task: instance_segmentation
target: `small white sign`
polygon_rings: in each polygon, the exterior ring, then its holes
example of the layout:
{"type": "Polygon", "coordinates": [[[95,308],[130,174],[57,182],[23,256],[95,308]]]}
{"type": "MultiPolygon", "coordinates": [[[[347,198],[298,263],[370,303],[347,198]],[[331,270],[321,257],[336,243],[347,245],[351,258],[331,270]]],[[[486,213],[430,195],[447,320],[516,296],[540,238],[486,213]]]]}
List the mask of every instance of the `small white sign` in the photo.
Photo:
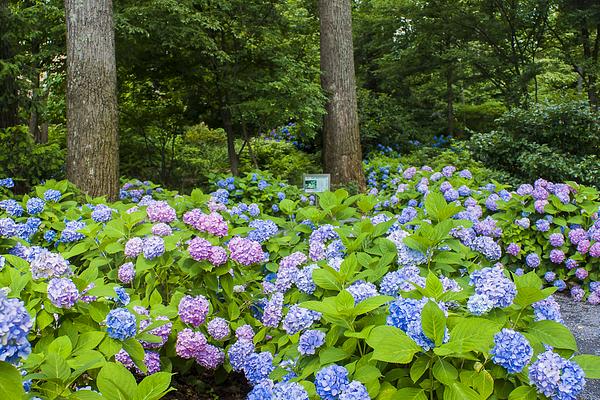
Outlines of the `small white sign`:
{"type": "Polygon", "coordinates": [[[303,187],[305,192],[310,193],[315,193],[329,191],[330,189],[330,174],[305,174],[303,180],[303,187]]]}

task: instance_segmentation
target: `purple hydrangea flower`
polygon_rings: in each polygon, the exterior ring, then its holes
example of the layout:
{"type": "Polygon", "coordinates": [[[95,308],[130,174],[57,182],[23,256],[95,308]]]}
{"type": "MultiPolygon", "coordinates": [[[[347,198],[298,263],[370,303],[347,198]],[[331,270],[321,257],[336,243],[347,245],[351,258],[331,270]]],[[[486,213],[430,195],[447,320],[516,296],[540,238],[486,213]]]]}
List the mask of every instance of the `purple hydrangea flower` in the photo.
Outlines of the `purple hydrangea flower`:
{"type": "Polygon", "coordinates": [[[315,354],[316,350],[320,347],[325,343],[325,333],[321,331],[317,330],[307,330],[300,336],[298,344],[298,351],[303,355],[311,355],[315,354]]]}
{"type": "Polygon", "coordinates": [[[512,256],[518,256],[521,250],[520,245],[516,243],[513,242],[508,245],[506,249],[507,254],[511,255],[512,256]]]}
{"type": "Polygon", "coordinates": [[[550,253],[550,258],[551,262],[556,264],[560,264],[564,261],[566,257],[563,251],[558,249],[552,249],[550,253]]]}
{"type": "Polygon", "coordinates": [[[196,357],[196,361],[205,368],[214,370],[218,367],[223,364],[225,356],[223,351],[217,347],[208,343],[199,353],[196,357]]]}
{"type": "Polygon", "coordinates": [[[216,317],[209,322],[207,328],[208,333],[213,339],[221,341],[228,337],[230,332],[229,324],[224,318],[216,317]]]}
{"type": "Polygon", "coordinates": [[[145,259],[151,260],[160,256],[165,253],[165,244],[163,238],[158,236],[151,236],[144,239],[142,248],[145,259]]]}
{"type": "Polygon", "coordinates": [[[245,238],[235,237],[229,241],[228,246],[230,253],[230,258],[235,261],[245,266],[249,266],[264,260],[264,254],[260,243],[245,238]]]}
{"type": "Polygon", "coordinates": [[[577,400],[585,385],[585,375],[580,366],[573,362],[563,358],[551,350],[539,354],[537,360],[529,367],[529,378],[531,383],[536,387],[538,392],[551,399],[556,400],[577,400]]]}
{"type": "MultiPolygon", "coordinates": [[[[170,321],[168,317],[164,316],[159,316],[155,318],[155,321],[166,321],[165,324],[152,329],[147,332],[152,335],[158,336],[161,340],[160,342],[148,342],[140,340],[140,342],[144,348],[149,349],[154,349],[162,347],[167,341],[171,333],[172,327],[173,325],[170,321]]],[[[151,319],[145,319],[140,322],[140,331],[146,329],[151,323],[151,319]]]]}
{"type": "Polygon", "coordinates": [[[187,295],[181,299],[178,307],[179,315],[181,321],[196,327],[204,323],[209,311],[209,301],[204,296],[200,295],[194,297],[187,295]]]}
{"type": "Polygon", "coordinates": [[[283,299],[283,294],[279,292],[275,292],[271,297],[265,307],[262,319],[262,322],[264,326],[276,328],[278,326],[282,316],[283,299]]]}
{"type": "Polygon", "coordinates": [[[170,236],[173,232],[172,228],[167,224],[165,223],[160,222],[152,226],[151,230],[152,234],[158,236],[163,237],[170,236]]]}
{"type": "Polygon", "coordinates": [[[202,238],[196,237],[188,241],[188,251],[192,259],[198,261],[207,260],[210,258],[211,250],[213,246],[208,240],[202,238]]]}
{"type": "Polygon", "coordinates": [[[581,302],[583,299],[585,295],[585,290],[579,286],[577,285],[576,285],[571,288],[570,293],[571,296],[573,300],[577,302],[581,302]]]}
{"type": "Polygon", "coordinates": [[[186,328],[178,333],[175,347],[177,355],[183,358],[188,359],[196,358],[200,353],[206,347],[207,343],[206,337],[200,332],[194,331],[188,328],[186,328]]]}
{"type": "Polygon", "coordinates": [[[564,236],[560,233],[554,233],[550,235],[549,240],[550,245],[554,247],[561,247],[564,243],[564,236]]]}
{"type": "Polygon", "coordinates": [[[588,276],[589,275],[588,271],[584,268],[578,268],[575,273],[575,275],[578,279],[583,280],[585,280],[588,276]]]}
{"type": "Polygon", "coordinates": [[[127,262],[119,267],[118,274],[118,280],[125,284],[130,284],[133,280],[135,276],[135,268],[133,263],[131,262],[127,262]]]}
{"type": "Polygon", "coordinates": [[[141,254],[143,250],[144,242],[141,237],[134,237],[130,239],[129,239],[126,243],[124,251],[124,255],[129,258],[134,258],[141,254]]]}
{"type": "Polygon", "coordinates": [[[540,264],[540,259],[537,253],[531,253],[526,256],[526,264],[531,268],[537,268],[540,264]]]}
{"type": "Polygon", "coordinates": [[[163,201],[154,201],[147,207],[146,211],[148,218],[150,222],[171,223],[177,219],[176,212],[167,202],[163,201]]]}
{"type": "Polygon", "coordinates": [[[47,291],[48,297],[52,304],[57,307],[69,309],[73,307],[79,298],[79,293],[73,281],[67,278],[54,278],[49,281],[47,291]]]}
{"type": "Polygon", "coordinates": [[[254,332],[251,326],[246,324],[237,328],[235,332],[236,338],[239,340],[247,340],[252,341],[254,337],[254,332]]]}
{"type": "Polygon", "coordinates": [[[53,278],[64,277],[71,275],[71,270],[68,261],[65,260],[60,253],[54,253],[44,249],[37,254],[30,264],[31,275],[34,280],[53,278]]]}

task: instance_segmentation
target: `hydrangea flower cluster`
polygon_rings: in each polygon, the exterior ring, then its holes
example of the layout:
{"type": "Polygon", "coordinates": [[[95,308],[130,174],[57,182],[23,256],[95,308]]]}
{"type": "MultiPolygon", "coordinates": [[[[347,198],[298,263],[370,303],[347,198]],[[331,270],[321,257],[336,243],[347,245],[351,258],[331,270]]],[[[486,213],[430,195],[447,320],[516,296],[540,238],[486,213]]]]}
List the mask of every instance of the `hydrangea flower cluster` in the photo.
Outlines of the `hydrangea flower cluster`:
{"type": "Polygon", "coordinates": [[[212,212],[209,214],[204,214],[200,209],[194,209],[184,214],[183,218],[183,222],[201,232],[205,232],[218,237],[225,237],[228,233],[228,222],[223,219],[222,215],[216,212],[212,212]]]}
{"type": "Polygon", "coordinates": [[[125,308],[118,308],[110,311],[107,316],[105,323],[106,323],[108,336],[115,339],[124,341],[135,336],[137,331],[137,324],[135,315],[133,314],[125,308]]]}
{"type": "Polygon", "coordinates": [[[269,220],[263,220],[257,219],[249,222],[249,227],[254,229],[248,233],[248,239],[261,243],[266,241],[277,234],[279,232],[279,228],[277,226],[273,221],[269,220]]]}
{"type": "Polygon", "coordinates": [[[346,289],[353,297],[356,305],[357,304],[368,298],[376,296],[379,294],[375,285],[369,282],[357,281],[351,285],[346,289]]]}
{"type": "Polygon", "coordinates": [[[403,239],[411,235],[409,232],[400,229],[391,233],[388,237],[396,246],[397,250],[397,261],[400,266],[407,267],[413,267],[424,263],[427,261],[427,257],[424,254],[405,245],[403,239]]]}
{"type": "MultiPolygon", "coordinates": [[[[436,346],[433,341],[424,334],[421,322],[421,318],[423,307],[428,303],[429,299],[423,298],[419,300],[408,298],[404,298],[400,297],[390,304],[389,309],[389,314],[387,318],[387,325],[393,326],[400,329],[404,332],[420,346],[421,346],[425,352],[436,346]]],[[[443,342],[446,342],[449,338],[447,331],[443,342]]]]}
{"type": "Polygon", "coordinates": [[[348,375],[348,371],[343,367],[336,365],[332,365],[322,369],[315,374],[315,385],[317,394],[324,400],[337,400],[342,392],[346,389],[349,384],[348,375]]]}
{"type": "Polygon", "coordinates": [[[309,328],[314,322],[320,320],[321,317],[321,313],[303,308],[296,305],[292,305],[289,309],[283,321],[283,328],[289,335],[293,335],[304,330],[309,328]]]}
{"type": "Polygon", "coordinates": [[[133,263],[131,262],[127,262],[120,266],[118,270],[118,280],[125,284],[130,284],[133,280],[135,276],[135,267],[133,263]]]}
{"type": "Polygon", "coordinates": [[[585,385],[585,375],[581,367],[574,362],[563,358],[551,350],[539,354],[537,360],[529,367],[529,378],[531,383],[536,387],[538,392],[553,400],[577,400],[585,385]]]}
{"type": "Polygon", "coordinates": [[[249,266],[258,263],[264,259],[264,254],[260,243],[254,241],[249,239],[236,236],[230,240],[227,246],[230,252],[230,258],[244,266],[249,266]]]}
{"type": "Polygon", "coordinates": [[[176,220],[177,217],[176,212],[167,202],[163,201],[155,201],[148,205],[146,209],[146,213],[150,222],[156,223],[156,222],[168,224],[176,220]]]}
{"type": "Polygon", "coordinates": [[[560,310],[560,306],[553,296],[549,296],[549,297],[543,300],[537,302],[532,305],[534,312],[534,317],[536,321],[545,320],[552,320],[560,323],[564,323],[560,310]]]}
{"type": "Polygon", "coordinates": [[[520,333],[510,329],[503,329],[494,336],[494,346],[491,351],[492,359],[494,363],[503,367],[510,373],[513,374],[521,372],[530,361],[533,355],[533,349],[526,338],[520,333]]]}
{"type": "Polygon", "coordinates": [[[178,308],[180,318],[182,322],[197,327],[204,323],[209,311],[209,301],[204,296],[200,295],[194,297],[187,295],[180,300],[178,308]]]}
{"type": "Polygon", "coordinates": [[[307,330],[300,336],[298,344],[298,350],[301,355],[311,355],[315,354],[316,350],[320,347],[325,343],[325,333],[321,331],[317,330],[307,330]]]}
{"type": "Polygon", "coordinates": [[[510,306],[517,294],[516,285],[508,278],[504,274],[503,269],[500,265],[490,268],[485,268],[472,272],[469,284],[475,287],[475,295],[471,296],[467,304],[469,311],[475,315],[481,315],[487,313],[493,308],[505,308],[510,306]]]}
{"type": "Polygon", "coordinates": [[[49,281],[47,289],[48,298],[54,306],[61,308],[69,309],[73,307],[79,298],[79,293],[75,284],[69,278],[54,278],[49,281]]]}
{"type": "Polygon", "coordinates": [[[0,289],[0,361],[16,364],[22,359],[28,357],[31,352],[31,346],[27,337],[33,325],[33,321],[21,300],[7,297],[7,293],[4,289],[0,289]]]}
{"type": "Polygon", "coordinates": [[[60,253],[54,253],[47,250],[43,249],[35,257],[30,264],[31,275],[34,280],[65,277],[70,276],[72,272],[69,265],[68,261],[64,259],[60,253]]]}

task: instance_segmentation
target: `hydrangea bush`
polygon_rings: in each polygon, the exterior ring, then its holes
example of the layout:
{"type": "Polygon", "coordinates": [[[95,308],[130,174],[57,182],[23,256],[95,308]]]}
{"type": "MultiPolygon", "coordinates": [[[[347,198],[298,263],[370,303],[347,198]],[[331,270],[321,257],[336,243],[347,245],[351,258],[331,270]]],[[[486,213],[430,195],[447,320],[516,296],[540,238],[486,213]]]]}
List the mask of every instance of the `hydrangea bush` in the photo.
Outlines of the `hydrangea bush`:
{"type": "Polygon", "coordinates": [[[17,398],[68,399],[159,399],[170,390],[171,373],[193,374],[200,370],[243,373],[252,387],[248,399],[451,399],[576,398],[588,379],[598,378],[598,357],[578,354],[574,338],[563,323],[553,292],[569,290],[578,301],[600,302],[598,278],[598,204],[596,191],[571,183],[563,185],[540,181],[512,192],[498,183],[482,184],[471,172],[448,166],[440,170],[395,167],[369,176],[370,194],[350,196],[345,189],[312,196],[258,173],[239,178],[218,178],[210,195],[197,190],[183,196],[140,181],[125,183],[118,202],[85,198],[65,182],[48,181],[29,195],[13,196],[8,179],[0,181],[0,249],[0,320],[0,364],[17,398]]]}

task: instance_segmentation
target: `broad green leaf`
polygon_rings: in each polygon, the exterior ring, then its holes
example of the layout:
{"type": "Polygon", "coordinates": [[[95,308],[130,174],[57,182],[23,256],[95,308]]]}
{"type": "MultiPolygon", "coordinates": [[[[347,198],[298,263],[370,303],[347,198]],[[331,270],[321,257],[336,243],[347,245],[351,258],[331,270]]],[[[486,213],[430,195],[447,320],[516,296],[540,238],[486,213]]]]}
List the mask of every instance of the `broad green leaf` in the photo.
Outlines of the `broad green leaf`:
{"type": "Polygon", "coordinates": [[[19,399],[25,396],[21,375],[13,365],[5,362],[0,362],[0,399],[19,399]]]}
{"type": "Polygon", "coordinates": [[[425,335],[429,338],[434,341],[435,345],[438,346],[442,344],[445,336],[446,320],[444,313],[434,301],[430,301],[423,306],[422,315],[422,325],[425,335]]]}
{"type": "Polygon", "coordinates": [[[337,362],[345,359],[351,356],[347,352],[340,348],[332,347],[322,349],[319,353],[319,358],[321,365],[324,365],[337,362]]]}
{"type": "Polygon", "coordinates": [[[144,362],[145,352],[142,345],[136,338],[131,338],[123,342],[123,349],[128,353],[132,360],[141,371],[145,372],[147,368],[144,362]]]}
{"type": "Polygon", "coordinates": [[[436,379],[445,385],[449,386],[453,384],[457,380],[458,376],[458,371],[452,364],[445,360],[441,359],[435,362],[432,369],[433,375],[436,379]]]}
{"type": "Polygon", "coordinates": [[[419,380],[428,369],[430,364],[431,359],[426,355],[422,355],[414,361],[411,367],[410,372],[410,377],[415,384],[419,380]]]}
{"type": "Polygon", "coordinates": [[[567,327],[557,322],[549,320],[544,320],[531,323],[528,328],[528,333],[535,337],[543,343],[556,348],[577,351],[577,345],[574,337],[567,327]]]}
{"type": "Polygon", "coordinates": [[[331,270],[321,269],[315,269],[312,274],[313,279],[316,285],[324,289],[331,290],[340,290],[340,285],[337,278],[331,270]]]}
{"type": "Polygon", "coordinates": [[[104,397],[108,400],[133,400],[137,387],[135,379],[131,373],[122,365],[115,363],[108,363],[100,370],[96,381],[98,388],[104,397]]]}
{"type": "Polygon", "coordinates": [[[472,351],[478,351],[485,352],[492,346],[495,333],[499,330],[498,324],[489,320],[481,318],[464,318],[451,330],[449,342],[435,349],[436,354],[445,355],[456,353],[460,354],[472,351]]]}
{"type": "Polygon", "coordinates": [[[63,357],[56,353],[48,353],[45,361],[41,367],[41,372],[47,375],[48,379],[56,380],[64,382],[68,379],[71,373],[71,369],[70,368],[63,357]]]}
{"type": "Polygon", "coordinates": [[[427,400],[427,397],[423,389],[418,388],[406,387],[407,388],[402,388],[397,391],[391,398],[391,400],[427,400]]]}
{"type": "Polygon", "coordinates": [[[513,390],[510,394],[508,398],[510,400],[533,400],[537,399],[537,394],[535,388],[528,386],[520,386],[513,390]]]}
{"type": "Polygon", "coordinates": [[[584,370],[586,378],[591,379],[600,379],[600,356],[584,354],[573,357],[573,361],[574,361],[584,370]]]}
{"type": "Polygon", "coordinates": [[[462,383],[458,382],[455,382],[445,387],[443,399],[446,400],[481,400],[481,398],[477,392],[471,388],[462,383]]]}
{"type": "Polygon", "coordinates": [[[11,265],[24,272],[25,271],[29,269],[29,264],[27,261],[20,257],[14,256],[16,255],[7,254],[3,254],[3,256],[7,262],[11,265]]]}
{"type": "Polygon", "coordinates": [[[370,312],[383,305],[395,299],[390,296],[384,296],[380,295],[372,297],[366,299],[357,304],[353,311],[353,315],[361,315],[370,312]]]}
{"type": "Polygon", "coordinates": [[[89,350],[93,349],[99,345],[106,335],[104,332],[96,331],[92,331],[90,332],[86,332],[81,334],[78,339],[77,344],[74,351],[77,352],[84,350],[89,350]]]}
{"type": "Polygon", "coordinates": [[[171,374],[167,372],[159,372],[144,378],[137,388],[135,395],[134,400],[157,400],[164,396],[169,390],[171,379],[171,374]]]}
{"type": "Polygon", "coordinates": [[[409,363],[417,352],[422,351],[421,347],[419,346],[401,330],[395,327],[389,326],[378,326],[372,330],[367,342],[374,350],[373,359],[394,363],[405,364],[409,363]]]}
{"type": "Polygon", "coordinates": [[[346,290],[342,290],[336,297],[336,305],[337,311],[341,313],[347,311],[352,310],[354,307],[354,297],[346,290]]]}
{"type": "Polygon", "coordinates": [[[79,390],[69,395],[69,400],[101,400],[103,399],[102,395],[96,392],[89,390],[79,390]]]}
{"type": "Polygon", "coordinates": [[[60,336],[51,343],[48,348],[48,353],[55,353],[60,355],[64,359],[68,358],[72,351],[72,344],[68,336],[60,336]]]}

